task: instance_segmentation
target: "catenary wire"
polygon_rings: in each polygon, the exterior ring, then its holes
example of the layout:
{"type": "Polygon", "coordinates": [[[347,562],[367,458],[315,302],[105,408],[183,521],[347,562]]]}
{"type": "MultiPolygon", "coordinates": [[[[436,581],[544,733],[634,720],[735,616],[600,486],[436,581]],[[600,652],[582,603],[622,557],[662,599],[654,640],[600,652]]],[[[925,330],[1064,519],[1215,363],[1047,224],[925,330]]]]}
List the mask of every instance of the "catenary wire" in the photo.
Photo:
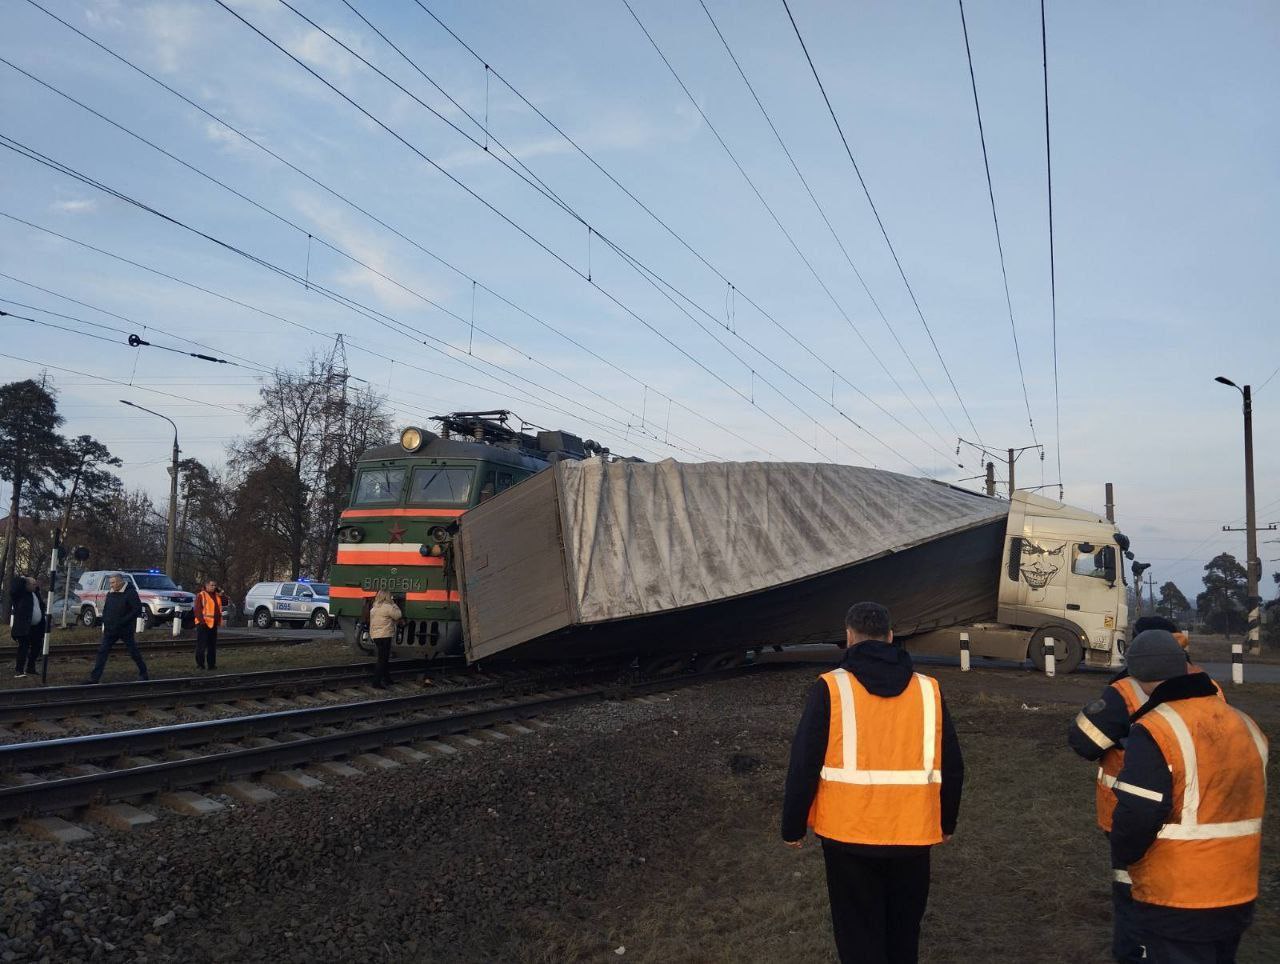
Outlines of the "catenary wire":
{"type": "MultiPolygon", "coordinates": [[[[0,134],[0,145],[141,209],[211,242],[227,251],[238,255],[280,276],[298,283],[401,335],[413,333],[445,347],[440,347],[425,340],[420,342],[427,348],[510,387],[515,387],[490,373],[484,372],[462,357],[460,350],[403,323],[393,317],[301,277],[292,272],[200,230],[108,186],[60,162],[39,153],[4,134],[0,134]],[[443,348],[459,353],[451,356],[443,348]]],[[[485,364],[525,381],[532,381],[494,363],[482,360],[485,364]]],[[[571,404],[578,404],[555,391],[544,387],[544,391],[565,399],[571,404]]],[[[573,417],[572,412],[553,406],[558,411],[573,417]]],[[[619,423],[619,428],[628,429],[634,427],[626,423],[619,423]]],[[[616,430],[591,422],[610,431],[616,430]]],[[[298,326],[316,333],[314,329],[298,326]]]]}
{"type": "MultiPolygon", "coordinates": [[[[157,144],[133,130],[0,56],[0,62],[87,112],[232,194],[266,214],[340,255],[357,265],[464,324],[468,324],[468,319],[356,257],[335,244],[307,230],[292,220],[157,144]]],[[[470,325],[497,343],[519,354],[535,364],[571,382],[579,388],[616,407],[631,417],[637,416],[619,403],[482,327],[470,320],[470,325]]]]}
{"type": "MultiPolygon", "coordinates": [[[[745,393],[680,345],[553,248],[422,151],[411,142],[282,45],[221,0],[212,0],[272,46],[390,135],[431,167],[568,270],[593,287],[618,308],[652,332],[680,354],[807,448],[813,449],[821,458],[827,458],[822,452],[745,393]]],[[[704,327],[710,337],[717,337],[704,327]]]]}
{"type": "MultiPolygon", "coordinates": [[[[4,211],[0,211],[0,216],[85,248],[174,282],[202,292],[264,316],[326,339],[334,338],[333,333],[324,332],[275,313],[145,264],[53,230],[4,211]]],[[[484,387],[436,371],[425,369],[357,345],[348,338],[347,344],[391,363],[395,360],[400,364],[433,376],[442,378],[484,391],[484,387]]],[[[603,425],[547,402],[525,394],[520,399],[572,417],[579,418],[587,424],[613,432],[615,428],[603,425]]],[[[311,289],[381,324],[387,324],[358,307],[352,307],[343,296],[323,290],[313,283],[311,289]]],[[[252,255],[245,253],[247,258],[283,277],[301,284],[303,279],[252,255]]],[[[424,343],[425,347],[453,360],[457,360],[431,345],[424,343]]],[[[160,216],[181,227],[187,227],[176,220],[155,212],[160,216]]],[[[212,239],[214,243],[232,249],[216,239],[212,239]]],[[[8,146],[2,144],[3,135],[0,135],[0,146],[8,146]]],[[[202,234],[191,228],[186,228],[197,234],[202,234]]],[[[752,444],[745,439],[738,436],[741,441],[752,444]]],[[[621,426],[626,430],[635,426],[621,426]]]]}
{"type": "MultiPolygon", "coordinates": [[[[209,351],[215,351],[241,362],[236,367],[255,369],[268,374],[270,370],[249,359],[163,329],[153,324],[143,323],[92,304],[74,298],[66,294],[34,283],[0,271],[0,277],[52,296],[81,306],[138,327],[145,331],[157,331],[169,337],[176,338],[209,351]]],[[[64,314],[62,317],[81,321],[92,326],[96,323],[64,314]]],[[[48,314],[59,314],[46,309],[42,309],[48,314]]],[[[111,330],[119,331],[126,334],[123,330],[112,328],[111,330]]]]}
{"type": "Polygon", "coordinates": [[[954,426],[904,344],[850,254],[843,240],[835,229],[824,207],[820,202],[764,104],[715,18],[704,0],[698,0],[723,47],[813,205],[865,294],[904,357],[912,369],[918,381],[948,425],[954,426]]]}
{"type": "MultiPolygon", "coordinates": [[[[848,314],[763,194],[692,93],[659,44],[636,13],[629,0],[621,1],[687,98],[693,106],[784,237],[866,350],[890,379],[899,392],[932,431],[941,438],[940,433],[903,387],[848,314]]],[[[878,405],[886,415],[890,412],[878,405]]]]}
{"type": "MultiPolygon", "coordinates": [[[[462,182],[450,174],[402,137],[395,131],[293,54],[244,17],[229,8],[220,0],[213,0],[265,40],[358,110],[401,142],[425,161],[487,207],[546,252],[603,294],[617,306],[648,328],[687,357],[692,357],[659,331],[655,329],[644,319],[593,280],[589,269],[585,274],[533,235],[526,229],[512,220],[462,182]]],[[[672,287],[660,278],[655,282],[656,273],[620,247],[570,208],[566,202],[556,196],[555,200],[580,223],[588,227],[589,236],[597,236],[637,271],[650,284],[662,291],[661,286],[672,287]]],[[[332,33],[314,21],[299,12],[283,0],[278,1],[297,14],[313,28],[320,32],[387,81],[439,118],[439,112],[427,105],[396,81],[332,33]]],[[[748,395],[726,381],[706,367],[699,365],[706,371],[746,402],[752,406],[807,447],[813,449],[819,457],[827,458],[822,452],[771,414],[759,406],[752,395],[748,395]]],[[[715,341],[751,372],[753,379],[759,377],[759,373],[727,346],[723,340],[714,330],[709,328],[686,311],[685,315],[706,334],[715,341]]],[[[796,408],[807,419],[812,418],[790,396],[778,390],[770,383],[766,382],[786,402],[796,408]]],[[[679,296],[691,303],[716,324],[721,324],[717,318],[705,309],[695,303],[684,294],[679,296]]],[[[472,142],[478,148],[484,147],[479,141],[464,132],[456,125],[446,121],[450,127],[472,142]]],[[[764,352],[751,346],[760,356],[768,360],[770,364],[783,368],[776,359],[764,352]]],[[[485,148],[487,154],[510,169],[510,165],[485,148]]],[[[404,59],[410,60],[399,48],[392,44],[392,48],[404,59]]],[[[913,464],[890,446],[885,446],[896,455],[913,464]]],[[[851,424],[870,435],[868,431],[857,423],[850,420],[851,424]]],[[[896,416],[877,405],[883,411],[897,422],[896,416]]],[[[416,70],[425,77],[425,73],[417,65],[413,64],[416,70]]],[[[466,111],[455,101],[451,101],[461,110],[466,111]]],[[[469,114],[468,115],[479,127],[479,122],[469,114]]],[[[514,156],[512,152],[504,146],[504,150],[514,156]]],[[[854,389],[869,398],[859,389],[854,389]]],[[[380,36],[385,36],[375,28],[380,36]]],[[[439,90],[439,85],[431,81],[439,90]]],[[[362,15],[364,22],[369,23],[362,15]]],[[[854,451],[858,451],[844,443],[854,451]]],[[[527,182],[528,178],[521,178],[527,182]]],[[[875,405],[874,400],[869,399],[875,405]]]]}
{"type": "Polygon", "coordinates": [[[1039,445],[1032,414],[1011,297],[1002,240],[998,218],[981,110],[963,0],[958,0],[963,35],[983,161],[1005,297],[1015,354],[1025,407],[1033,443],[1039,445]]]}
{"type": "Polygon", "coordinates": [[[1056,272],[1054,246],[1053,196],[1050,133],[1050,112],[1047,61],[1047,35],[1044,0],[1040,0],[1041,40],[1043,76],[1045,144],[1047,187],[1049,255],[1051,288],[1052,350],[1054,380],[1055,435],[1058,476],[1062,480],[1061,434],[1056,300],[1056,272]]]}
{"type": "Polygon", "coordinates": [[[889,237],[886,227],[874,202],[818,72],[787,0],[781,0],[814,78],[859,182],[906,289],[963,412],[976,437],[982,443],[982,438],[965,403],[922,310],[917,297],[908,279],[900,259],[889,237]]]}
{"type": "MultiPolygon", "coordinates": [[[[45,7],[35,0],[26,0],[30,5],[123,65],[134,71],[300,176],[448,269],[461,276],[505,305],[570,344],[583,351],[618,374],[668,402],[672,406],[729,434],[733,434],[701,412],[646,383],[632,372],[607,359],[585,344],[465,271],[449,260],[389,223],[225,119],[45,7]]],[[[669,425],[664,434],[675,439],[680,437],[669,431],[669,425]]],[[[242,304],[227,296],[219,296],[233,303],[242,304]]],[[[163,277],[170,277],[161,272],[155,272],[163,277]]],[[[192,284],[198,290],[206,290],[192,284]]]]}
{"type": "MultiPolygon", "coordinates": [[[[724,283],[733,296],[740,297],[781,332],[806,352],[830,374],[876,407],[880,407],[856,385],[834,369],[827,361],[761,305],[740,288],[719,268],[602,164],[562,127],[479,53],[463,38],[420,0],[413,1],[442,29],[549,127],[668,234],[724,283]]],[[[911,464],[910,460],[881,441],[832,402],[816,392],[811,385],[784,368],[784,373],[821,402],[829,406],[841,417],[893,452],[898,457],[911,464]]],[[[721,321],[713,318],[719,324],[758,353],[762,353],[721,321]]],[[[683,295],[678,295],[709,317],[713,317],[700,305],[683,295]]],[[[904,426],[909,432],[919,438],[912,430],[904,426]]],[[[896,422],[896,417],[886,412],[896,422]]]]}

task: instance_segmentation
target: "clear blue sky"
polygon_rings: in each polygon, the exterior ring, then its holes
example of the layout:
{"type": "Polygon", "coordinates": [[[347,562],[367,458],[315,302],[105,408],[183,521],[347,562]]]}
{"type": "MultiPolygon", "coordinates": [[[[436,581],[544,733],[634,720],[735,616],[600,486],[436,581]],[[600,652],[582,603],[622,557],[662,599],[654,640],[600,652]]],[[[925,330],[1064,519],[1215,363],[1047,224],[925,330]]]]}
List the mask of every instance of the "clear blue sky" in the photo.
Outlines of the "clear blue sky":
{"type": "MultiPolygon", "coordinates": [[[[0,297],[181,345],[189,338],[268,367],[294,364],[345,334],[352,374],[386,391],[401,421],[420,422],[441,410],[499,406],[645,456],[830,459],[960,479],[982,471],[971,449],[954,458],[956,435],[974,436],[882,240],[779,1],[706,1],[906,351],[900,349],[822,224],[698,4],[633,0],[634,9],[884,367],[877,363],[785,239],[619,0],[568,4],[424,2],[735,285],[738,296],[516,99],[466,52],[411,0],[350,0],[465,109],[580,215],[711,315],[688,309],[725,343],[717,343],[585,227],[477,148],[275,0],[235,0],[232,7],[583,273],[588,284],[210,0],[38,0],[41,4],[609,362],[607,366],[480,288],[474,291],[475,323],[509,344],[472,332],[473,285],[20,0],[0,10],[0,55],[297,224],[290,227],[0,64],[0,132],[176,218],[391,317],[376,322],[175,226],[6,150],[0,152],[0,210],[318,330],[316,335],[1,218],[0,271],[132,319],[131,324],[0,277],[0,297]],[[452,346],[452,359],[393,329],[407,325],[452,346]],[[387,281],[307,238],[309,232],[394,279],[387,281]],[[750,297],[821,358],[819,362],[745,301],[750,297]],[[628,308],[713,372],[711,376],[627,312],[628,308]]],[[[1048,20],[1055,196],[1062,477],[1069,502],[1101,508],[1104,482],[1116,483],[1120,521],[1159,582],[1172,577],[1192,596],[1203,561],[1222,549],[1243,557],[1243,537],[1217,531],[1243,516],[1239,397],[1212,377],[1262,384],[1280,363],[1278,242],[1280,14],[1272,3],[1051,3],[1048,20]]],[[[997,448],[1031,443],[999,270],[958,11],[954,3],[851,4],[796,0],[791,5],[944,359],[983,441],[997,448]]],[[[96,330],[113,344],[4,318],[4,351],[0,379],[27,378],[50,366],[72,433],[92,432],[126,460],[125,481],[163,494],[166,426],[117,403],[126,397],[174,417],[187,455],[218,463],[255,393],[255,372],[123,345],[123,333],[96,330]]],[[[1057,481],[1038,4],[972,0],[966,8],[1032,413],[1048,461],[1022,457],[1020,484],[1057,481]]],[[[290,2],[483,143],[485,134],[337,0],[290,2]]],[[[1260,522],[1280,520],[1278,376],[1256,399],[1260,522]]],[[[85,324],[3,305],[84,332],[85,324]]]]}

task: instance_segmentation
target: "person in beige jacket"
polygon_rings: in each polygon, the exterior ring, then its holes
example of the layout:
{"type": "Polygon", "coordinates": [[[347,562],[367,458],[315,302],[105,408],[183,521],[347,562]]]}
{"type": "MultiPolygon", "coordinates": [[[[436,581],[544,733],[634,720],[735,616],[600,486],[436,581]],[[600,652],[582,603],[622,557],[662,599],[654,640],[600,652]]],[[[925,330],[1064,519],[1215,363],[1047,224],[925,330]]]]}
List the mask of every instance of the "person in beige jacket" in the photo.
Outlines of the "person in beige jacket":
{"type": "Polygon", "coordinates": [[[376,648],[377,655],[374,673],[374,686],[381,689],[386,687],[392,682],[388,666],[391,646],[396,634],[397,626],[402,617],[402,612],[386,589],[377,592],[371,605],[369,619],[369,635],[376,648]]]}

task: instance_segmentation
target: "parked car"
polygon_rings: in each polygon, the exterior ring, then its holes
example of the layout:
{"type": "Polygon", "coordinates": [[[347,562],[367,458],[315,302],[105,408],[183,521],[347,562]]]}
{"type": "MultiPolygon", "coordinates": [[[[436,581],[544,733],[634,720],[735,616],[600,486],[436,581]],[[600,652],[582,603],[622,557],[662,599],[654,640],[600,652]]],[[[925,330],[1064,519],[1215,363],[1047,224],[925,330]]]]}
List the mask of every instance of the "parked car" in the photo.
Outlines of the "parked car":
{"type": "Polygon", "coordinates": [[[181,589],[168,576],[158,569],[143,570],[106,570],[85,572],[81,577],[76,592],[80,598],[79,619],[84,626],[94,626],[100,621],[103,603],[108,592],[110,577],[118,573],[134,585],[143,607],[143,615],[147,626],[176,618],[189,619],[194,605],[194,595],[181,589]]]}
{"type": "Polygon", "coordinates": [[[62,593],[58,592],[49,607],[54,626],[60,626],[62,622],[64,606],[65,607],[68,623],[75,623],[79,621],[82,602],[79,596],[73,591],[66,597],[65,604],[62,593]]]}
{"type": "Polygon", "coordinates": [[[300,580],[295,582],[261,582],[254,585],[246,595],[243,612],[250,624],[259,629],[270,629],[276,622],[300,626],[308,625],[315,629],[328,629],[331,623],[329,585],[300,580]]]}

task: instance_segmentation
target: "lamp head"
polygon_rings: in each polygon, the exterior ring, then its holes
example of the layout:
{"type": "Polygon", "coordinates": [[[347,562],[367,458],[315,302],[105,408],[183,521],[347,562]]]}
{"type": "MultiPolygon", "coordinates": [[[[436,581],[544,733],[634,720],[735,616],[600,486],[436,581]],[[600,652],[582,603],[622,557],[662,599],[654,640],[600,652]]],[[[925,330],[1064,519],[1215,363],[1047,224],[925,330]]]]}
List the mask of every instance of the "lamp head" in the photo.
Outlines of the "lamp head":
{"type": "Polygon", "coordinates": [[[1227,378],[1223,376],[1217,376],[1215,379],[1216,382],[1233,387],[1238,387],[1234,382],[1227,378]]]}

